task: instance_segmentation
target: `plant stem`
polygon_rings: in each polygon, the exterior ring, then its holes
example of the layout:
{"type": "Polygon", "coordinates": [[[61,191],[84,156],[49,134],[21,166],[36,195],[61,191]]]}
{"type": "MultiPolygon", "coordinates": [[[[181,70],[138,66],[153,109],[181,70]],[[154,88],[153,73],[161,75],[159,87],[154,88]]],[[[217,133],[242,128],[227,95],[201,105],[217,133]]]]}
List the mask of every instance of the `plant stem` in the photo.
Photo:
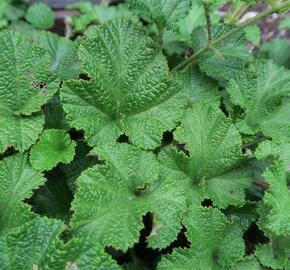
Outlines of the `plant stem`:
{"type": "Polygon", "coordinates": [[[195,60],[202,54],[210,49],[216,45],[227,39],[250,25],[254,24],[263,18],[273,13],[278,12],[283,12],[290,8],[290,1],[287,1],[281,4],[277,5],[276,5],[262,12],[253,18],[239,25],[231,30],[225,34],[214,40],[209,44],[206,45],[200,49],[195,53],[187,59],[182,62],[172,69],[175,71],[177,70],[181,70],[184,68],[189,64],[195,60]]]}
{"type": "Polygon", "coordinates": [[[207,25],[208,41],[208,45],[210,45],[212,40],[211,26],[210,9],[210,4],[205,2],[203,2],[203,4],[206,20],[207,25]]]}

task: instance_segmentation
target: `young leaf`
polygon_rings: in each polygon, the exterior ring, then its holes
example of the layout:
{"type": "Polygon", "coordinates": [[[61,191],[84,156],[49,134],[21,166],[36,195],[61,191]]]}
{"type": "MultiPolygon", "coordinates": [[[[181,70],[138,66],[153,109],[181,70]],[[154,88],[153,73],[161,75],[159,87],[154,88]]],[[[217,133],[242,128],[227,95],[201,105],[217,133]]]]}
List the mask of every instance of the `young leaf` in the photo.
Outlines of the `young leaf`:
{"type": "Polygon", "coordinates": [[[233,102],[241,107],[245,110],[245,114],[243,118],[238,124],[239,129],[246,134],[253,134],[259,131],[262,131],[264,135],[279,139],[289,139],[290,129],[290,108],[288,98],[290,94],[290,72],[282,67],[279,67],[270,61],[266,62],[262,61],[257,61],[246,70],[235,75],[229,84],[227,89],[231,96],[233,102]]]}
{"type": "Polygon", "coordinates": [[[24,199],[28,198],[32,195],[32,191],[44,183],[45,179],[42,174],[32,168],[28,161],[27,155],[20,154],[5,158],[0,163],[0,184],[1,188],[0,193],[0,234],[6,232],[8,229],[20,226],[25,222],[33,218],[33,214],[30,210],[30,206],[23,203],[24,199]]]}
{"type": "Polygon", "coordinates": [[[161,151],[159,156],[159,160],[162,165],[162,170],[164,174],[169,174],[173,175],[180,185],[186,185],[188,204],[199,202],[205,198],[209,198],[213,200],[214,205],[225,209],[228,205],[234,205],[239,206],[244,204],[245,195],[244,190],[252,184],[250,169],[242,165],[246,160],[240,149],[242,143],[241,138],[236,128],[225,116],[222,111],[216,107],[200,103],[202,104],[196,104],[190,109],[188,109],[181,122],[181,126],[174,132],[174,137],[180,144],[184,144],[189,153],[189,158],[182,153],[177,151],[170,146],[161,151]]]}
{"type": "Polygon", "coordinates": [[[42,129],[44,119],[40,113],[35,113],[40,111],[42,106],[58,90],[58,82],[53,74],[49,71],[50,59],[49,55],[42,49],[31,44],[21,35],[15,32],[4,31],[0,33],[0,93],[1,97],[0,106],[0,152],[3,152],[8,146],[12,146],[16,149],[22,152],[28,148],[34,143],[42,129]]]}
{"type": "Polygon", "coordinates": [[[156,22],[159,28],[176,28],[178,21],[184,18],[188,12],[190,5],[190,0],[161,0],[157,1],[153,0],[128,0],[129,6],[132,10],[141,16],[147,18],[151,19],[156,22]]]}
{"type": "MultiPolygon", "coordinates": [[[[223,81],[228,81],[233,75],[237,74],[244,69],[245,64],[251,61],[251,56],[244,44],[244,34],[240,32],[228,38],[221,42],[217,45],[201,55],[200,55],[198,59],[201,70],[211,77],[223,81]]],[[[208,35],[205,27],[197,27],[193,33],[193,40],[192,42],[194,50],[197,50],[204,46],[208,43],[208,35]]],[[[212,40],[216,39],[230,31],[231,27],[226,25],[215,25],[212,29],[212,40]]]]}
{"type": "Polygon", "coordinates": [[[103,149],[101,156],[105,157],[106,165],[97,165],[89,169],[82,173],[78,180],[79,191],[76,194],[72,206],[74,213],[71,225],[75,234],[80,235],[87,235],[102,242],[103,244],[115,247],[125,251],[139,240],[139,232],[143,227],[142,216],[149,212],[154,213],[154,229],[150,237],[152,246],[162,248],[170,244],[176,237],[180,229],[180,216],[184,208],[184,201],[183,190],[176,182],[170,179],[159,178],[159,166],[153,154],[145,152],[132,146],[121,144],[117,144],[103,149]]]}
{"type": "Polygon", "coordinates": [[[261,207],[262,211],[262,216],[260,220],[260,226],[265,229],[278,235],[286,236],[290,234],[290,195],[289,190],[287,186],[286,179],[286,172],[282,161],[278,161],[277,164],[268,168],[263,175],[266,182],[271,186],[265,193],[261,207]]]}
{"type": "Polygon", "coordinates": [[[32,165],[35,169],[43,171],[44,170],[50,170],[60,162],[64,163],[68,163],[72,161],[75,153],[75,149],[76,143],[70,139],[68,132],[64,130],[48,129],[50,130],[46,130],[41,134],[39,142],[32,147],[30,154],[30,161],[32,165]]]}
{"type": "Polygon", "coordinates": [[[28,8],[27,13],[25,17],[25,19],[29,22],[36,28],[40,30],[44,30],[53,27],[55,16],[54,18],[54,13],[48,5],[44,3],[35,3],[28,8]]]}
{"type": "Polygon", "coordinates": [[[205,208],[195,205],[190,208],[183,222],[187,230],[186,234],[191,244],[191,249],[175,249],[171,255],[165,255],[163,257],[158,265],[158,270],[171,270],[184,269],[188,270],[203,269],[231,269],[231,266],[235,265],[237,261],[243,258],[245,245],[242,237],[243,233],[239,226],[227,220],[225,216],[216,208],[205,208]]]}
{"type": "Polygon", "coordinates": [[[132,142],[144,148],[152,149],[159,145],[164,131],[173,129],[183,114],[184,101],[183,94],[178,86],[170,76],[166,60],[160,51],[144,31],[133,25],[130,21],[123,19],[115,19],[104,24],[98,29],[94,38],[87,38],[81,43],[79,51],[83,66],[82,71],[88,74],[90,80],[67,81],[60,92],[64,109],[67,114],[67,118],[71,126],[85,131],[85,137],[92,146],[106,145],[125,132],[132,142]]]}

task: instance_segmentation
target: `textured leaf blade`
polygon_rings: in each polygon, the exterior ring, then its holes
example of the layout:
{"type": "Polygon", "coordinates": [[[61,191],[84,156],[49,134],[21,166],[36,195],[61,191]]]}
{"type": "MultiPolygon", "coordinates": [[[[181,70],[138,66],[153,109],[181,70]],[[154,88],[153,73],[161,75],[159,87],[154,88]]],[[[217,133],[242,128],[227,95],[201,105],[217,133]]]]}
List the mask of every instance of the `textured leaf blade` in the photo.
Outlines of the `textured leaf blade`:
{"type": "Polygon", "coordinates": [[[238,125],[242,132],[252,134],[260,130],[267,136],[285,140],[289,137],[289,132],[290,128],[289,121],[289,102],[287,101],[290,91],[290,75],[289,71],[281,67],[279,67],[270,61],[258,61],[251,65],[247,71],[241,72],[232,79],[227,89],[234,103],[242,107],[245,111],[245,115],[238,125]]]}
{"type": "Polygon", "coordinates": [[[149,212],[155,213],[157,223],[164,223],[166,214],[170,213],[166,220],[166,224],[162,225],[160,229],[166,237],[156,240],[162,247],[167,245],[174,240],[179,230],[180,225],[176,225],[180,219],[180,214],[183,210],[184,205],[182,202],[182,191],[178,190],[174,191],[173,183],[159,178],[159,166],[153,155],[131,146],[122,144],[118,144],[103,150],[102,157],[106,157],[106,165],[98,165],[85,171],[78,179],[79,190],[76,194],[72,207],[74,214],[72,222],[72,226],[76,234],[85,235],[90,235],[104,244],[116,247],[124,251],[138,241],[139,236],[139,232],[143,227],[142,216],[149,212]],[[172,217],[172,226],[168,223],[169,217],[172,217]],[[177,206],[175,203],[178,197],[181,201],[177,206]],[[168,210],[164,211],[166,202],[168,210]],[[174,194],[173,198],[169,197],[174,194]],[[161,199],[157,199],[162,195],[161,199]],[[165,225],[169,225],[168,229],[165,225]]]}
{"type": "Polygon", "coordinates": [[[182,115],[185,101],[179,87],[170,77],[166,60],[152,41],[144,32],[129,21],[124,19],[116,19],[103,24],[96,32],[96,37],[85,39],[80,46],[79,53],[83,64],[82,69],[91,78],[88,82],[83,80],[66,82],[61,92],[63,106],[70,124],[78,129],[84,129],[86,137],[91,145],[95,146],[112,142],[119,136],[124,133],[128,134],[132,142],[144,148],[154,148],[159,145],[164,131],[173,129],[182,115]]]}
{"type": "Polygon", "coordinates": [[[1,184],[0,199],[1,203],[0,210],[0,228],[2,233],[13,227],[18,227],[28,220],[30,220],[33,216],[29,205],[23,203],[24,199],[28,198],[32,195],[32,191],[45,182],[45,178],[37,171],[30,166],[27,155],[19,154],[3,159],[0,163],[0,186],[1,184]]]}
{"type": "Polygon", "coordinates": [[[192,270],[197,269],[228,269],[244,256],[244,243],[242,237],[243,233],[239,226],[228,221],[225,217],[219,210],[212,208],[204,208],[200,206],[192,206],[189,210],[184,220],[184,224],[187,229],[187,236],[191,243],[191,249],[176,249],[171,255],[167,255],[162,258],[158,266],[157,270],[180,269],[192,270]]]}
{"type": "Polygon", "coordinates": [[[222,208],[232,205],[240,205],[244,203],[244,189],[251,185],[251,175],[250,170],[242,164],[246,160],[240,151],[241,145],[241,138],[236,128],[225,116],[218,108],[205,104],[196,104],[193,108],[188,109],[181,122],[181,126],[174,132],[174,137],[180,144],[185,145],[185,150],[189,152],[189,158],[182,153],[178,153],[173,149],[167,148],[160,153],[159,159],[162,165],[164,171],[171,171],[163,173],[172,173],[179,179],[180,183],[185,185],[188,192],[188,203],[193,202],[199,202],[204,198],[208,198],[212,199],[214,204],[222,208]]]}
{"type": "Polygon", "coordinates": [[[51,169],[59,163],[68,163],[73,160],[75,153],[75,149],[76,143],[70,139],[69,134],[64,130],[50,129],[46,130],[41,134],[39,142],[32,147],[30,154],[30,161],[33,167],[38,170],[47,170],[51,169]]]}

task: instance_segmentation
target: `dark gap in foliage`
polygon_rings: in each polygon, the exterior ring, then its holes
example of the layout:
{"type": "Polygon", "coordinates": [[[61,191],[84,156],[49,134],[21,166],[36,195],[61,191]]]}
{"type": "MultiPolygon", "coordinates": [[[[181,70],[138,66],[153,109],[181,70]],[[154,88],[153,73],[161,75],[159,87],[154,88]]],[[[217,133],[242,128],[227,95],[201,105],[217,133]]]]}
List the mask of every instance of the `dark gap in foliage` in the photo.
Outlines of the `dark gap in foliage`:
{"type": "Polygon", "coordinates": [[[247,230],[244,234],[244,236],[243,237],[246,244],[246,254],[250,255],[251,254],[253,253],[257,244],[264,244],[269,243],[269,238],[264,235],[264,232],[259,229],[256,223],[253,223],[247,230]]]}
{"type": "Polygon", "coordinates": [[[177,239],[173,242],[167,247],[165,249],[161,250],[161,255],[166,254],[171,254],[175,248],[190,248],[191,244],[188,240],[185,234],[187,230],[183,225],[182,228],[180,232],[178,234],[177,239]]]}
{"type": "Polygon", "coordinates": [[[90,81],[91,79],[88,74],[84,73],[82,73],[79,75],[79,79],[87,81],[90,81]]]}
{"type": "Polygon", "coordinates": [[[58,166],[51,170],[44,173],[45,177],[47,178],[47,182],[42,186],[35,190],[34,191],[32,197],[27,201],[32,207],[32,209],[35,213],[53,218],[57,218],[68,222],[71,215],[70,211],[71,203],[73,199],[73,195],[67,184],[65,175],[58,166]]]}
{"type": "Polygon", "coordinates": [[[205,207],[209,207],[213,206],[213,201],[210,199],[204,199],[201,203],[202,206],[205,207]]]}
{"type": "Polygon", "coordinates": [[[68,133],[69,133],[71,139],[74,140],[83,140],[84,138],[84,131],[82,130],[76,130],[75,128],[71,128],[73,129],[70,129],[68,133]]]}
{"type": "Polygon", "coordinates": [[[125,253],[114,249],[111,247],[107,247],[106,250],[117,262],[119,265],[123,265],[125,268],[123,269],[131,269],[131,268],[143,270],[148,269],[152,269],[152,270],[156,269],[157,263],[159,260],[161,253],[157,250],[148,247],[146,240],[152,230],[153,222],[153,213],[147,213],[143,218],[144,228],[140,232],[139,242],[137,243],[125,253]]]}
{"type": "Polygon", "coordinates": [[[176,141],[172,142],[174,143],[176,147],[179,152],[183,152],[187,157],[190,157],[190,153],[186,148],[186,144],[180,144],[176,141]]]}
{"type": "Polygon", "coordinates": [[[7,157],[15,154],[19,152],[20,151],[15,150],[15,148],[13,147],[8,147],[4,153],[0,154],[0,160],[1,160],[7,157]]]}
{"type": "Polygon", "coordinates": [[[123,134],[119,136],[117,140],[117,142],[122,143],[129,143],[129,137],[125,134],[123,134]]]}
{"type": "Polygon", "coordinates": [[[167,131],[163,133],[162,144],[163,145],[167,145],[172,143],[173,139],[173,133],[171,131],[167,131]]]}

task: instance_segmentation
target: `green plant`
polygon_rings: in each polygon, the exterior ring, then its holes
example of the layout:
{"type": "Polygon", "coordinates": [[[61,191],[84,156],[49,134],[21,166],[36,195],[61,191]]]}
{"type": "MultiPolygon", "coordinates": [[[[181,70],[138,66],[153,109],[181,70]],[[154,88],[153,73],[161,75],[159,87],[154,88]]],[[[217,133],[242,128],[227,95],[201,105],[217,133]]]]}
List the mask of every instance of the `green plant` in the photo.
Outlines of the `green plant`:
{"type": "Polygon", "coordinates": [[[254,25],[260,19],[274,12],[284,12],[290,8],[290,1],[271,3],[268,9],[243,24],[234,25],[250,2],[234,1],[231,14],[226,15],[222,24],[213,12],[224,1],[182,1],[128,0],[128,5],[113,7],[84,3],[69,8],[78,9],[82,12],[65,22],[74,30],[64,38],[43,30],[53,26],[52,11],[40,4],[30,7],[25,17],[31,24],[26,23],[20,18],[15,22],[10,22],[0,35],[0,269],[26,270],[37,269],[103,269],[212,270],[257,270],[266,267],[277,270],[290,269],[290,195],[289,191],[290,133],[290,71],[275,64],[271,60],[259,59],[250,53],[245,44],[246,36],[243,30],[254,25]],[[189,24],[194,12],[199,14],[193,25],[189,24]],[[176,47],[172,48],[167,38],[169,34],[176,47]]]}

